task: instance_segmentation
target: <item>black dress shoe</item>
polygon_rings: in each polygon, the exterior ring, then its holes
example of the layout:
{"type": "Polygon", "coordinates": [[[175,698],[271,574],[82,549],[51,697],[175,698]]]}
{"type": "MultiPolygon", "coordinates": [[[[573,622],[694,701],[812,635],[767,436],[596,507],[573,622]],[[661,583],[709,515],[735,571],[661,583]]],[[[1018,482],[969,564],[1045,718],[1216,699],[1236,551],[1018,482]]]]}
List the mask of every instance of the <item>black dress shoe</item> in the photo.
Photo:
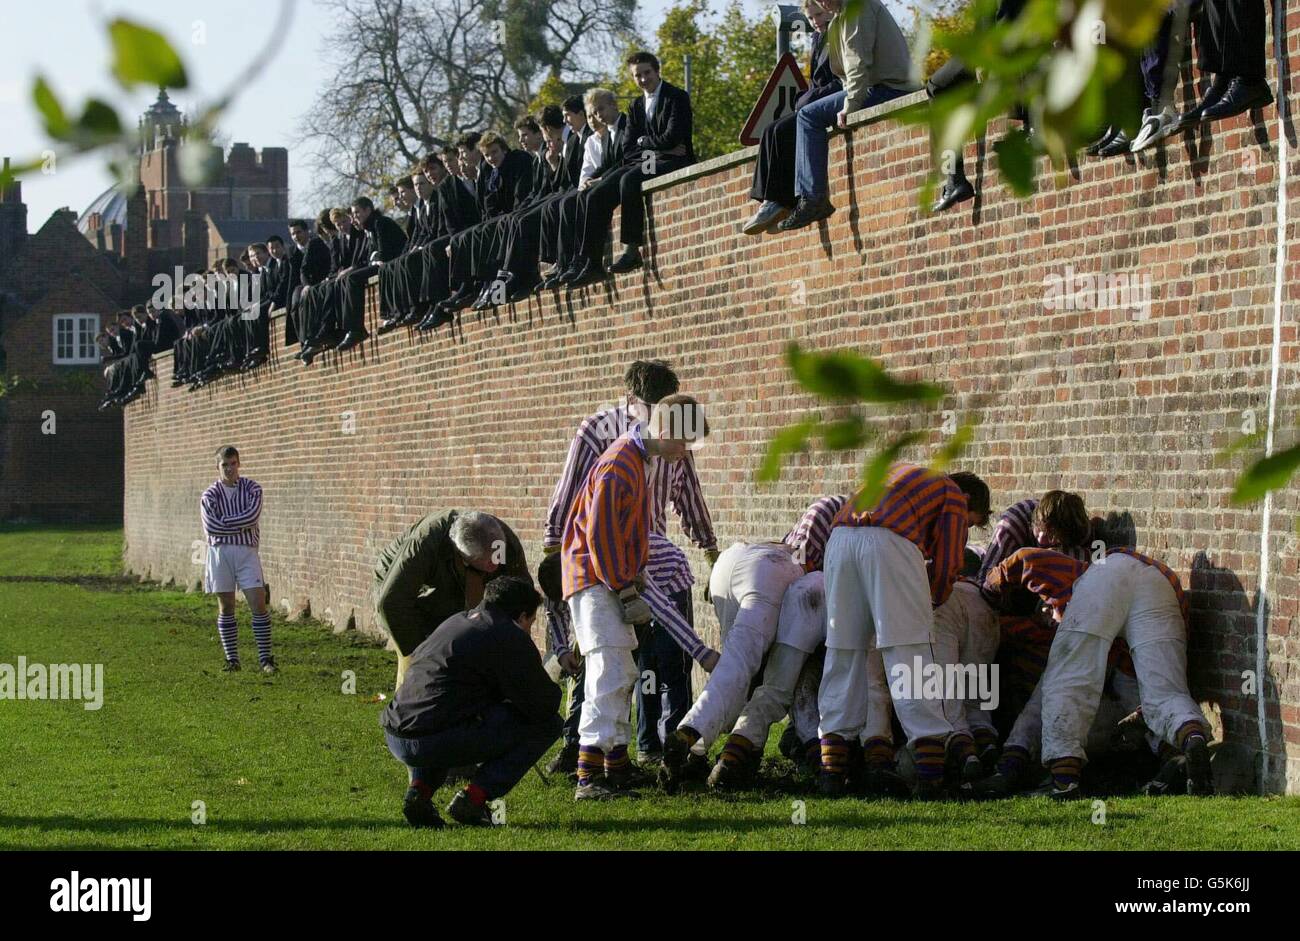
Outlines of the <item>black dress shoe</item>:
{"type": "Polygon", "coordinates": [[[557,280],[558,286],[567,286],[573,283],[580,275],[586,265],[585,259],[575,262],[561,274],[557,280]]]}
{"type": "Polygon", "coordinates": [[[969,180],[964,177],[952,178],[945,182],[940,198],[933,204],[931,211],[935,213],[944,211],[959,203],[975,198],[975,192],[969,180]]]}
{"type": "Polygon", "coordinates": [[[458,311],[468,307],[479,295],[483,286],[480,282],[470,281],[442,303],[448,310],[458,311]]]}
{"type": "Polygon", "coordinates": [[[1206,91],[1200,102],[1184,115],[1182,125],[1186,126],[1200,123],[1204,118],[1205,112],[1221,100],[1231,84],[1232,80],[1225,76],[1217,76],[1210,86],[1206,91]]]}
{"type": "Polygon", "coordinates": [[[487,282],[471,306],[471,310],[480,311],[496,306],[496,299],[499,290],[502,290],[501,281],[497,280],[487,282]]]}
{"type": "Polygon", "coordinates": [[[607,272],[600,263],[587,259],[578,269],[574,278],[565,284],[571,288],[577,288],[602,281],[607,277],[607,272]]]}
{"type": "Polygon", "coordinates": [[[396,316],[392,316],[382,321],[378,328],[379,335],[385,335],[400,326],[401,318],[396,316]]]}
{"type": "Polygon", "coordinates": [[[1109,142],[1099,150],[1097,156],[1101,158],[1108,158],[1130,153],[1132,141],[1122,129],[1115,134],[1109,142]]]}
{"type": "Polygon", "coordinates": [[[1205,108],[1202,114],[1202,120],[1207,122],[1225,119],[1272,104],[1273,95],[1266,81],[1247,82],[1239,78],[1233,78],[1223,96],[1216,102],[1205,108]]]}
{"type": "Polygon", "coordinates": [[[614,274],[626,273],[642,267],[644,263],[641,254],[639,246],[629,245],[618,259],[613,262],[608,270],[614,274]]]}
{"type": "Polygon", "coordinates": [[[437,309],[431,313],[419,324],[418,329],[421,332],[428,332],[436,329],[444,324],[453,322],[455,318],[454,313],[441,309],[437,309]]]}
{"type": "Polygon", "coordinates": [[[827,218],[835,212],[835,208],[828,198],[823,197],[819,199],[800,198],[798,205],[794,211],[777,225],[777,229],[781,231],[791,231],[808,226],[827,218]]]}
{"type": "Polygon", "coordinates": [[[356,332],[350,332],[346,334],[335,350],[340,353],[346,352],[363,343],[369,336],[368,331],[362,329],[356,332]]]}
{"type": "Polygon", "coordinates": [[[523,278],[515,278],[510,287],[510,291],[507,297],[507,303],[513,304],[521,302],[532,296],[540,285],[541,279],[536,276],[523,278]]]}
{"type": "Polygon", "coordinates": [[[1115,126],[1108,126],[1101,136],[1090,144],[1085,150],[1086,156],[1097,156],[1103,147],[1107,146],[1114,138],[1119,131],[1115,126]]]}

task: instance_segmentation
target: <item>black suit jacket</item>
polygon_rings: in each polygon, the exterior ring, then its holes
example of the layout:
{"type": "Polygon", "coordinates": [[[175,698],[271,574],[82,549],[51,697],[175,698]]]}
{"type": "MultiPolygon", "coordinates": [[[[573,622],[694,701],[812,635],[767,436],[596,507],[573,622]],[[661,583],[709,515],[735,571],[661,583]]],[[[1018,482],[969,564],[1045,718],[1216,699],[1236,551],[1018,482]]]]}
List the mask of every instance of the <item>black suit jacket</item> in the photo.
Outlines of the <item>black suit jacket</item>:
{"type": "Polygon", "coordinates": [[[334,264],[332,274],[337,274],[341,269],[364,267],[368,265],[368,258],[366,233],[354,227],[350,235],[346,236],[340,231],[333,243],[334,264]]]}
{"type": "Polygon", "coordinates": [[[610,138],[607,149],[601,162],[597,168],[596,177],[599,178],[612,169],[621,166],[624,162],[625,145],[627,141],[629,130],[629,117],[621,113],[614,126],[609,129],[610,138]]]}
{"type": "Polygon", "coordinates": [[[380,256],[379,261],[385,263],[394,260],[403,254],[407,243],[407,234],[396,221],[376,209],[367,220],[366,233],[367,238],[366,261],[362,264],[369,264],[369,257],[376,253],[380,256]]]}
{"type": "Polygon", "coordinates": [[[487,192],[485,198],[485,219],[507,213],[528,203],[534,181],[535,159],[524,150],[512,149],[507,152],[500,167],[494,171],[489,164],[480,169],[480,175],[487,171],[487,192]]]}
{"type": "Polygon", "coordinates": [[[663,80],[653,118],[647,124],[644,95],[639,96],[633,103],[628,114],[628,128],[623,159],[624,164],[637,164],[641,162],[643,149],[665,156],[682,145],[685,149],[685,157],[671,155],[682,165],[695,163],[695,154],[692,143],[693,127],[693,113],[689,95],[681,89],[663,80]],[[643,136],[647,139],[644,149],[638,141],[643,136]]]}
{"type": "Polygon", "coordinates": [[[557,192],[563,191],[575,188],[579,183],[585,144],[592,132],[590,125],[584,125],[583,131],[576,133],[570,132],[564,143],[562,154],[561,170],[557,184],[557,192]]]}
{"type": "Polygon", "coordinates": [[[438,209],[439,215],[437,227],[438,238],[448,237],[477,224],[481,219],[480,208],[475,194],[470,193],[461,179],[454,175],[449,174],[438,187],[438,209]]]}
{"type": "Polygon", "coordinates": [[[303,257],[299,266],[299,283],[306,288],[319,283],[329,276],[331,268],[331,254],[329,246],[318,236],[312,236],[305,250],[301,250],[303,257]]]}
{"type": "Polygon", "coordinates": [[[815,32],[810,65],[810,76],[809,87],[796,99],[795,106],[796,110],[805,105],[842,90],[842,81],[834,73],[830,64],[829,48],[824,34],[815,32]]]}

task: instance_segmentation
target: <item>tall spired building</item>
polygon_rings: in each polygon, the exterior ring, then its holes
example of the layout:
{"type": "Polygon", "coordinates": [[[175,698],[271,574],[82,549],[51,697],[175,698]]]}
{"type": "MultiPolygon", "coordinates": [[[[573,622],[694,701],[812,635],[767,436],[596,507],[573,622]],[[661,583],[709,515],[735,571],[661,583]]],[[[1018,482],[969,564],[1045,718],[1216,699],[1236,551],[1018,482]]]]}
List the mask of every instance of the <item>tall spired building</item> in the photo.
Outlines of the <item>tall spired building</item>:
{"type": "Polygon", "coordinates": [[[141,184],[133,200],[117,187],[110,188],[92,203],[78,220],[78,228],[96,247],[123,258],[128,268],[149,280],[155,273],[172,270],[179,265],[193,271],[209,267],[219,258],[238,256],[249,244],[278,233],[287,238],[288,204],[288,150],[280,147],[255,150],[247,143],[236,143],[222,155],[202,185],[189,186],[181,172],[187,121],[163,88],[153,104],[140,119],[139,177],[141,184]]]}

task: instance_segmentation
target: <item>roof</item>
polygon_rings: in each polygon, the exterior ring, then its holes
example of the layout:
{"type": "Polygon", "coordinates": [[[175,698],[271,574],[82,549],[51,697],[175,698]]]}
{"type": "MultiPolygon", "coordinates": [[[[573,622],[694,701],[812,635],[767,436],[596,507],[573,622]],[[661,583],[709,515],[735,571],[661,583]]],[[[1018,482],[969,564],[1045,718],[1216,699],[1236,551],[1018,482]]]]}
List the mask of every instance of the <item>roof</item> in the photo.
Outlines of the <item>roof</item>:
{"type": "Polygon", "coordinates": [[[88,234],[91,216],[98,212],[102,218],[102,225],[106,227],[117,223],[125,230],[127,223],[127,194],[116,185],[103,192],[82,214],[77,220],[77,229],[84,235],[88,234]]]}
{"type": "Polygon", "coordinates": [[[246,245],[267,240],[270,236],[278,234],[287,241],[289,234],[288,229],[289,219],[255,220],[217,220],[208,215],[208,222],[211,233],[216,237],[209,240],[213,244],[227,244],[246,245]]]}

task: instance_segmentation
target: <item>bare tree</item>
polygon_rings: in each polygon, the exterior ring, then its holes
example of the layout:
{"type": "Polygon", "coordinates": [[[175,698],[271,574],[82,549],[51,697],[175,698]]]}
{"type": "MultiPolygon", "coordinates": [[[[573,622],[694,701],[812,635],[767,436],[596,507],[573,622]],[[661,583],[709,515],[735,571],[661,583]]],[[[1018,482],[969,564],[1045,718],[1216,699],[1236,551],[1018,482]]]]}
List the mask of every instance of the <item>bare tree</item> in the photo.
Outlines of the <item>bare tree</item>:
{"type": "Polygon", "coordinates": [[[579,81],[610,72],[610,51],[619,49],[630,35],[637,0],[324,0],[325,13],[337,24],[326,44],[326,55],[334,72],[300,127],[299,144],[311,147],[311,164],[316,177],[312,195],[325,202],[349,198],[357,191],[374,191],[416,162],[421,156],[471,130],[503,128],[522,112],[548,74],[579,81]]]}

